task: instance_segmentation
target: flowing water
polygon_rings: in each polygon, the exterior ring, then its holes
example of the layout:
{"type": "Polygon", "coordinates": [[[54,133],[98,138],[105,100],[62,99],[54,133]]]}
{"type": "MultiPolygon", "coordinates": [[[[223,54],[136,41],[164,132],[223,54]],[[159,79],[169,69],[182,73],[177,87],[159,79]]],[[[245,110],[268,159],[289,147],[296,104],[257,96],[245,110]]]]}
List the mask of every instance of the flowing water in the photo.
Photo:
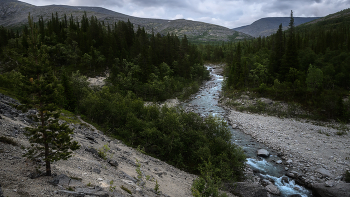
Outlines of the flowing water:
{"type": "MultiPolygon", "coordinates": [[[[248,158],[246,163],[254,170],[259,172],[261,177],[269,180],[273,180],[275,185],[280,189],[281,195],[286,197],[293,194],[299,194],[304,197],[312,196],[311,192],[303,187],[296,184],[293,179],[288,179],[287,183],[281,180],[285,172],[284,166],[277,164],[274,162],[281,159],[277,157],[277,153],[270,149],[265,145],[256,141],[250,136],[237,129],[233,129],[230,125],[230,130],[233,136],[232,142],[242,147],[248,158]],[[267,150],[270,152],[271,156],[267,158],[261,158],[256,156],[257,150],[262,148],[267,150]]],[[[201,87],[199,92],[189,102],[182,103],[182,107],[185,109],[192,110],[202,116],[208,116],[209,114],[223,118],[225,120],[225,116],[226,110],[219,106],[219,96],[222,86],[223,76],[215,74],[215,67],[206,66],[211,73],[211,80],[207,81],[205,85],[201,87]]]]}

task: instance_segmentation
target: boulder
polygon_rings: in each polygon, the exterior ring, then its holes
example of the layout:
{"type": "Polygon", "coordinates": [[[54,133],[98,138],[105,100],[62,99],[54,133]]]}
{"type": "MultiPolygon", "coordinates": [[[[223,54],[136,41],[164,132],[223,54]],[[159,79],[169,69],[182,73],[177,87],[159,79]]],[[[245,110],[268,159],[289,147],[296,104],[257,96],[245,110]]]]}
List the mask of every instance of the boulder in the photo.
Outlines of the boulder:
{"type": "Polygon", "coordinates": [[[88,148],[84,149],[88,152],[89,152],[95,155],[98,155],[98,151],[96,149],[92,148],[88,148]]]}
{"type": "Polygon", "coordinates": [[[319,168],[315,171],[321,174],[324,178],[327,177],[333,177],[333,176],[330,171],[327,170],[323,168],[319,168]]]}
{"type": "Polygon", "coordinates": [[[268,195],[267,191],[264,187],[257,183],[239,182],[232,184],[225,184],[225,190],[226,188],[229,192],[238,196],[260,197],[267,197],[268,195]]]}
{"type": "Polygon", "coordinates": [[[108,160],[108,162],[111,166],[118,167],[118,165],[119,165],[117,161],[113,160],[108,160]]]}
{"type": "Polygon", "coordinates": [[[257,153],[258,156],[265,157],[269,157],[270,154],[267,150],[263,149],[259,149],[257,153]]]}
{"type": "Polygon", "coordinates": [[[277,186],[273,185],[274,184],[270,184],[265,187],[267,191],[271,193],[272,194],[276,195],[280,195],[281,193],[277,186]]]}
{"type": "Polygon", "coordinates": [[[280,160],[276,161],[277,164],[281,164],[282,162],[282,160],[280,160]]]}
{"type": "Polygon", "coordinates": [[[101,170],[97,168],[94,168],[92,171],[98,174],[102,173],[101,172],[101,170]]]}
{"type": "Polygon", "coordinates": [[[313,193],[314,196],[327,197],[350,197],[350,183],[347,183],[341,182],[336,185],[332,187],[328,187],[323,183],[317,183],[312,185],[312,189],[313,193]]]}

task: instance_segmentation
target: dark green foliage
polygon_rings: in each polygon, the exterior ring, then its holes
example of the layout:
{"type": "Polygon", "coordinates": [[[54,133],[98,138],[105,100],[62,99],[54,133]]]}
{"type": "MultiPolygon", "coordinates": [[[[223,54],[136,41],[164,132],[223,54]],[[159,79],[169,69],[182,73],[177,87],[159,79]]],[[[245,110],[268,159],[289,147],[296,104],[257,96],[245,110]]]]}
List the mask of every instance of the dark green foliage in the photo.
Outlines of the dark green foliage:
{"type": "Polygon", "coordinates": [[[289,103],[298,103],[313,118],[327,120],[331,119],[349,122],[350,118],[348,104],[343,101],[348,101],[350,82],[350,41],[350,15],[343,12],[350,13],[349,9],[333,15],[334,17],[329,16],[320,22],[294,27],[293,14],[291,11],[291,19],[288,31],[283,32],[281,25],[276,33],[268,37],[257,38],[250,41],[245,41],[238,43],[229,43],[221,45],[213,45],[202,48],[204,60],[226,60],[227,67],[225,69],[226,78],[224,88],[227,91],[240,90],[242,91],[247,90],[256,92],[258,96],[269,97],[276,100],[282,100],[289,103]],[[224,57],[215,52],[223,50],[224,57]],[[211,54],[210,57],[206,54],[211,54]]]}
{"type": "Polygon", "coordinates": [[[345,173],[345,181],[346,183],[350,183],[350,172],[347,170],[345,173]]]}
{"type": "Polygon", "coordinates": [[[195,197],[224,197],[228,195],[224,194],[219,195],[219,189],[221,186],[221,181],[220,177],[216,177],[217,171],[220,171],[220,169],[215,168],[210,161],[207,162],[205,161],[200,168],[201,176],[198,178],[194,180],[191,190],[192,190],[192,195],[195,197]]]}
{"type": "Polygon", "coordinates": [[[80,147],[77,142],[72,140],[70,135],[73,134],[73,130],[69,129],[68,125],[58,123],[59,112],[56,104],[59,102],[61,89],[57,79],[52,71],[48,57],[46,44],[39,47],[37,41],[38,30],[33,25],[32,20],[29,15],[30,39],[30,44],[28,57],[23,59],[21,70],[23,77],[23,84],[21,87],[22,94],[21,101],[27,108],[35,108],[38,112],[33,118],[37,124],[26,128],[27,132],[25,133],[29,138],[31,145],[28,151],[24,156],[31,158],[43,158],[46,166],[46,175],[51,176],[51,169],[50,164],[61,159],[66,159],[70,157],[72,152],[80,147]]]}
{"type": "Polygon", "coordinates": [[[135,147],[142,146],[147,153],[153,155],[174,165],[192,172],[198,173],[200,164],[205,161],[210,157],[213,165],[220,170],[217,175],[224,180],[228,180],[233,178],[240,179],[244,164],[245,157],[241,149],[231,143],[231,136],[226,123],[213,117],[208,117],[203,119],[198,115],[194,113],[187,113],[179,109],[163,107],[161,108],[155,105],[145,106],[141,100],[135,99],[131,92],[125,97],[117,93],[113,93],[110,89],[106,87],[99,92],[90,94],[89,96],[82,100],[79,110],[91,120],[110,129],[111,134],[123,139],[126,143],[135,147]]]}

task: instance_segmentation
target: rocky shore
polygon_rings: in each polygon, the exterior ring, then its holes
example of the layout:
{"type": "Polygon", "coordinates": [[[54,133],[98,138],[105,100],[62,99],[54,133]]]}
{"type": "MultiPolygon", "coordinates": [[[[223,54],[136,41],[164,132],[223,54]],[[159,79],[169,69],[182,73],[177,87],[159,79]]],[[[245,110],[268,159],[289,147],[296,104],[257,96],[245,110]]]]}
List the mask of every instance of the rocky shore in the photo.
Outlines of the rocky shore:
{"type": "Polygon", "coordinates": [[[285,166],[286,175],[295,179],[297,183],[311,188],[316,196],[350,196],[350,183],[344,183],[344,177],[345,171],[350,169],[350,142],[348,133],[340,135],[335,123],[331,124],[319,122],[311,122],[307,120],[303,120],[290,118],[280,118],[272,116],[256,114],[252,114],[248,112],[240,112],[231,108],[225,107],[228,112],[228,118],[232,126],[251,136],[257,141],[263,143],[277,152],[281,159],[276,161],[277,164],[285,166]]]}

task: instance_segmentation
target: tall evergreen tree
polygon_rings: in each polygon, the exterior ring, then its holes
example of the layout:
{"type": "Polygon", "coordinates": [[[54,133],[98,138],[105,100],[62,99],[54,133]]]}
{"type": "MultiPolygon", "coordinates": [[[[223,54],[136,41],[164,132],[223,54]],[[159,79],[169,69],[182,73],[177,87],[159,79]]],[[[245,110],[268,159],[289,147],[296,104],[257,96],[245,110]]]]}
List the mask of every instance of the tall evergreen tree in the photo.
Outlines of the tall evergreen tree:
{"type": "Polygon", "coordinates": [[[47,46],[41,45],[39,49],[36,38],[38,37],[38,29],[34,27],[32,17],[31,19],[30,14],[28,18],[30,30],[30,47],[28,57],[23,58],[23,65],[21,69],[22,74],[25,80],[22,87],[23,93],[22,103],[24,103],[27,108],[33,108],[37,110],[37,113],[33,117],[37,124],[26,128],[26,133],[32,146],[24,156],[31,158],[42,158],[45,162],[47,176],[51,176],[51,162],[62,159],[66,159],[70,157],[72,152],[80,147],[77,142],[72,140],[70,135],[73,134],[73,130],[69,128],[66,124],[58,124],[59,111],[57,105],[57,98],[60,98],[60,86],[51,68],[47,52],[47,46]]]}
{"type": "Polygon", "coordinates": [[[281,77],[284,77],[280,80],[284,80],[287,78],[285,78],[291,68],[299,69],[298,68],[298,61],[297,44],[296,40],[293,14],[293,11],[291,11],[291,17],[289,25],[289,28],[287,36],[288,36],[286,50],[281,67],[280,72],[281,77]]]}

